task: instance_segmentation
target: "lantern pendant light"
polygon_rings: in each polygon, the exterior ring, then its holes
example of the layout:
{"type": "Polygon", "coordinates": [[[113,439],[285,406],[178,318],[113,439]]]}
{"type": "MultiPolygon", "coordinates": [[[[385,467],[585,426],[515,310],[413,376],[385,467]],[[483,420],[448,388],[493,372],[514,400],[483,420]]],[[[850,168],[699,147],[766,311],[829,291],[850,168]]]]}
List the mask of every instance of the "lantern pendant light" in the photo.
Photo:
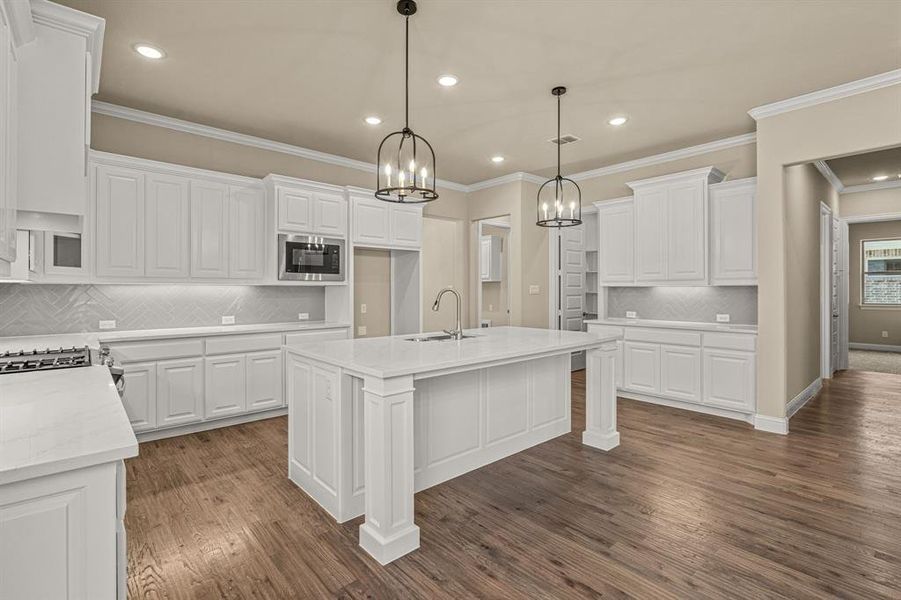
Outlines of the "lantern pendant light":
{"type": "Polygon", "coordinates": [[[576,182],[568,178],[562,177],[560,172],[561,166],[560,147],[561,143],[560,114],[561,96],[567,92],[566,87],[558,86],[553,88],[551,93],[557,97],[557,175],[543,183],[539,189],[537,197],[537,218],[536,225],[544,227],[567,227],[581,225],[581,191],[576,182]]]}
{"type": "Polygon", "coordinates": [[[433,149],[426,139],[414,133],[409,126],[409,17],[417,12],[417,6],[415,0],[400,0],[397,4],[397,10],[405,19],[405,124],[402,130],[393,132],[384,138],[378,148],[376,198],[383,201],[399,203],[422,203],[432,201],[439,197],[435,189],[436,181],[435,157],[433,149]]]}

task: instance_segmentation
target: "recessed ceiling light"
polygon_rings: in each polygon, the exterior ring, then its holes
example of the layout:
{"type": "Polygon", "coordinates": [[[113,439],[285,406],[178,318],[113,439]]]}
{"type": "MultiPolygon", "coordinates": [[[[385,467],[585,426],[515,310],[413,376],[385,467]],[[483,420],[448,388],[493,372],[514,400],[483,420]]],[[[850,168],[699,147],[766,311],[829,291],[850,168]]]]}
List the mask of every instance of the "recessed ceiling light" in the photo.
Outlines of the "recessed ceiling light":
{"type": "Polygon", "coordinates": [[[145,44],[136,44],[133,49],[141,55],[146,58],[155,60],[163,58],[165,54],[161,49],[145,44]]]}
{"type": "Polygon", "coordinates": [[[458,82],[458,78],[453,75],[447,74],[439,77],[437,82],[441,85],[445,87],[450,87],[455,86],[458,82]]]}
{"type": "Polygon", "coordinates": [[[888,179],[888,175],[880,175],[872,178],[873,181],[878,182],[884,181],[888,179]]]}
{"type": "Polygon", "coordinates": [[[371,125],[377,125],[381,123],[382,121],[379,117],[375,116],[368,116],[365,118],[365,122],[371,125]]]}
{"type": "Polygon", "coordinates": [[[627,122],[627,118],[623,116],[619,116],[608,119],[608,123],[613,126],[621,126],[627,122]]]}
{"type": "Polygon", "coordinates": [[[492,162],[496,163],[500,163],[504,161],[505,160],[503,156],[498,155],[491,157],[492,162]]]}

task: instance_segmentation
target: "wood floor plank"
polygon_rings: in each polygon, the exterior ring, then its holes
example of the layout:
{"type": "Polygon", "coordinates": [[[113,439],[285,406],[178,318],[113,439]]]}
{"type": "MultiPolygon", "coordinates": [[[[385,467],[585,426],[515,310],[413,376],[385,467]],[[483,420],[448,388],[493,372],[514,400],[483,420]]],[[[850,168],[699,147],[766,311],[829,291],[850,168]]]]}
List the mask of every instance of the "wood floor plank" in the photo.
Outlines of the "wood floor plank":
{"type": "Polygon", "coordinates": [[[129,597],[134,599],[229,598],[825,598],[901,598],[901,376],[847,370],[825,384],[823,391],[792,419],[790,436],[761,433],[740,422],[622,399],[618,403],[622,445],[608,454],[585,446],[579,441],[584,420],[584,377],[573,374],[573,432],[417,494],[415,520],[421,526],[422,548],[388,565],[381,566],[358,547],[359,518],[340,525],[287,479],[287,421],[284,417],[142,444],[139,457],[127,461],[128,507],[129,597]]]}

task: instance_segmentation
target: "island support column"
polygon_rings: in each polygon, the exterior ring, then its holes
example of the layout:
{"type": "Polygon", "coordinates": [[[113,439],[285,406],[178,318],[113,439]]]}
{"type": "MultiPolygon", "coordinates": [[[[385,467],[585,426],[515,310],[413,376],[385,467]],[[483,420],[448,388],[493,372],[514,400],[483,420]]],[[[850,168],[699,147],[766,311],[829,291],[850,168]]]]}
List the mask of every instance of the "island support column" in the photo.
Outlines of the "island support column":
{"type": "Polygon", "coordinates": [[[413,377],[409,375],[385,379],[365,376],[363,384],[364,426],[365,523],[360,526],[360,545],[381,564],[386,564],[418,548],[421,530],[414,523],[414,394],[413,377]]]}
{"type": "Polygon", "coordinates": [[[619,445],[620,438],[616,426],[616,387],[615,376],[616,342],[609,342],[586,351],[586,428],[582,438],[583,444],[607,451],[619,445]]]}

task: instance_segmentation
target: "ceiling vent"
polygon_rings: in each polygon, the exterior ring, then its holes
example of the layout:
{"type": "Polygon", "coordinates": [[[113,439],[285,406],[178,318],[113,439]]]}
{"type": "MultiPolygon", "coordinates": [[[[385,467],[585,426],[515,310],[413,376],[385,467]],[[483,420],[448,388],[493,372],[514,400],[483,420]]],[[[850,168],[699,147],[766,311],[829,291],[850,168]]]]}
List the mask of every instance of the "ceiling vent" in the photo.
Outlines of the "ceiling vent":
{"type": "Polygon", "coordinates": [[[552,143],[560,145],[564,145],[579,141],[581,138],[575,136],[570,134],[566,134],[568,135],[563,135],[557,138],[553,138],[547,141],[552,143]]]}

